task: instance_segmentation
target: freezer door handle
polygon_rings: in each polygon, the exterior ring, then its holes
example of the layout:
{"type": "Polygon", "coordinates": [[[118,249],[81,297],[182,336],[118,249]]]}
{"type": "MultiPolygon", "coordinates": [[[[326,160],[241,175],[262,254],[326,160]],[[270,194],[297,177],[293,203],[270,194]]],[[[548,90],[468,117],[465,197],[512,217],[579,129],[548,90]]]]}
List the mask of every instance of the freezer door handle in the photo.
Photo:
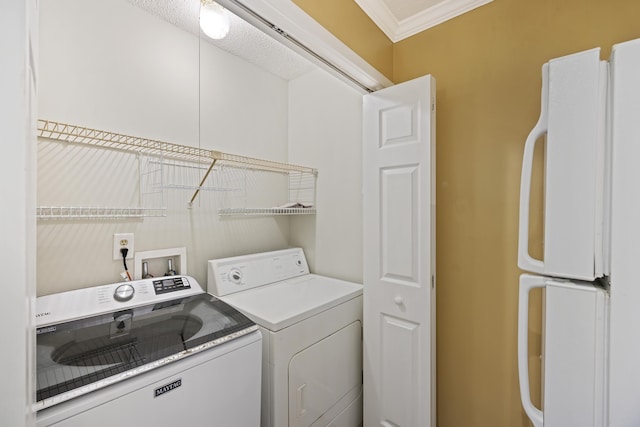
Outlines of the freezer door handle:
{"type": "Polygon", "coordinates": [[[520,276],[518,319],[518,368],[520,392],[523,408],[535,427],[543,427],[543,412],[534,406],[531,400],[529,380],[528,349],[528,328],[529,306],[529,298],[531,290],[539,288],[544,288],[546,285],[543,277],[524,274],[520,276]]]}
{"type": "Polygon", "coordinates": [[[543,261],[535,259],[529,254],[529,218],[531,189],[532,171],[534,151],[537,140],[546,134],[548,129],[548,96],[549,64],[545,63],[542,68],[541,112],[538,121],[527,137],[524,149],[520,191],[519,224],[518,257],[518,265],[521,269],[532,272],[543,274],[544,270],[544,265],[543,261]]]}

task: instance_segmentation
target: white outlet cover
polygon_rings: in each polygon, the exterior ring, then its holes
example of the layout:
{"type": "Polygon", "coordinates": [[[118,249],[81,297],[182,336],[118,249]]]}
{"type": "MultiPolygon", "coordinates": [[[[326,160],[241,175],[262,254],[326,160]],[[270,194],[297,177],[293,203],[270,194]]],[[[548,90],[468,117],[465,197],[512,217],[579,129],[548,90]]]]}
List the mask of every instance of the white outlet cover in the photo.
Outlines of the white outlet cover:
{"type": "Polygon", "coordinates": [[[134,259],[134,233],[115,233],[113,241],[113,260],[122,260],[122,255],[120,251],[121,248],[125,247],[129,249],[127,255],[126,259],[134,259]]]}

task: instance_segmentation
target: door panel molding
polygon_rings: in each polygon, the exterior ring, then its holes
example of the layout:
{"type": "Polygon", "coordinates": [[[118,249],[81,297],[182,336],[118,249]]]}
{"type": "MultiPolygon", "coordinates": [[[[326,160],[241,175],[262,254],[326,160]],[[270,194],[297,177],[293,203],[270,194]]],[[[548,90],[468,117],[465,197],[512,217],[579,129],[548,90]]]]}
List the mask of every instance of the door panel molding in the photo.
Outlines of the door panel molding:
{"type": "Polygon", "coordinates": [[[368,426],[402,427],[435,426],[435,135],[435,80],[429,75],[363,96],[363,167],[364,285],[363,296],[364,362],[364,424],[368,426]]]}

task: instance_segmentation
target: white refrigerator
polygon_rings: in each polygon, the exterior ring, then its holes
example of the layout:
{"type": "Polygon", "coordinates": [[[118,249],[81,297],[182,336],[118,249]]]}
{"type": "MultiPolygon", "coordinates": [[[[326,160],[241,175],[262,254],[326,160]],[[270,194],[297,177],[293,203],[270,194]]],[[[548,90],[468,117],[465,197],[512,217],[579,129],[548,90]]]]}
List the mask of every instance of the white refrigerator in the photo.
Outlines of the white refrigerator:
{"type": "Polygon", "coordinates": [[[640,333],[640,284],[635,270],[640,264],[640,39],[613,46],[610,61],[601,61],[598,48],[551,60],[542,67],[541,116],[525,142],[521,182],[518,266],[527,272],[520,277],[518,325],[518,359],[521,400],[525,411],[535,427],[640,426],[640,333]],[[542,382],[542,408],[535,407],[530,396],[528,365],[528,312],[530,292],[543,287],[542,382]],[[544,203],[543,260],[534,259],[529,252],[531,180],[535,145],[544,140],[544,203]]]}

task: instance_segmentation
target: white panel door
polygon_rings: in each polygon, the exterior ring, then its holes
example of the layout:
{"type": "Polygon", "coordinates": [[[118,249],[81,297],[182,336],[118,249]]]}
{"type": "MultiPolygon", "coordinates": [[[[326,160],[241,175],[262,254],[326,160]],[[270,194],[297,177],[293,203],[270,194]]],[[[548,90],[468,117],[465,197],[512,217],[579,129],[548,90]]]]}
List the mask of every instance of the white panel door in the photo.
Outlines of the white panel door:
{"type": "Polygon", "coordinates": [[[366,427],[381,426],[390,427],[435,426],[435,98],[435,81],[430,75],[364,96],[363,134],[364,250],[364,422],[366,427]]]}

